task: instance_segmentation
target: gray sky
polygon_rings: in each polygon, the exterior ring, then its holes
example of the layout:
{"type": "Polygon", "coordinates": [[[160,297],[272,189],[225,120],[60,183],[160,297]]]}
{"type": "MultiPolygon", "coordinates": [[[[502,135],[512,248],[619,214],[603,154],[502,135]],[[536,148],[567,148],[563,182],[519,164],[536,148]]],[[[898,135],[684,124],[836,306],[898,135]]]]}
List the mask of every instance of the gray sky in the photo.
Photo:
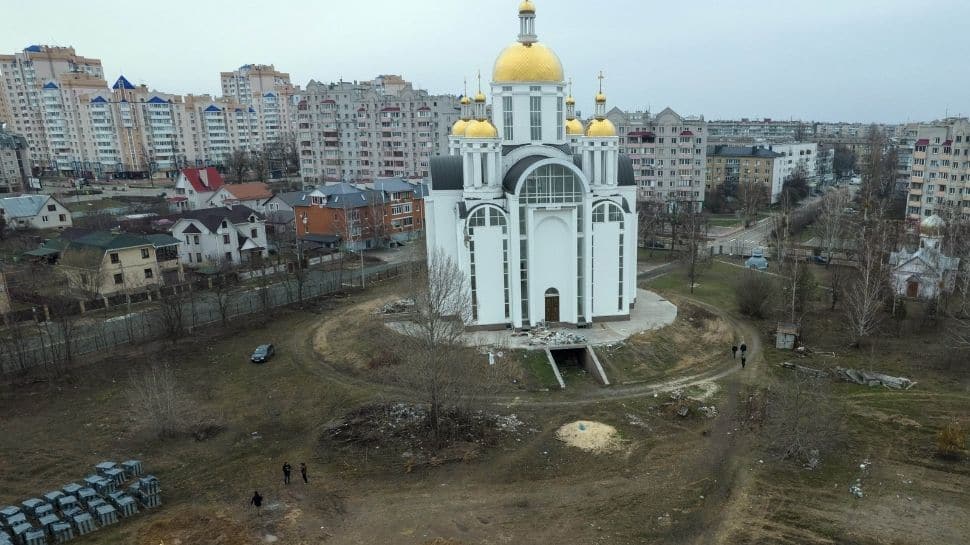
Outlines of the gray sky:
{"type": "MultiPolygon", "coordinates": [[[[970,74],[965,61],[970,48],[970,0],[823,0],[805,1],[701,0],[696,2],[644,0],[537,0],[537,34],[560,55],[581,110],[591,114],[598,70],[606,71],[605,89],[611,106],[658,111],[668,105],[683,114],[703,114],[709,119],[755,117],[861,121],[925,120],[959,113],[970,114],[970,74]]],[[[517,0],[348,0],[194,1],[97,0],[1,0],[0,52],[13,53],[30,44],[73,45],[79,54],[102,59],[109,83],[122,72],[134,83],[173,93],[219,93],[219,73],[247,63],[267,63],[290,73],[294,84],[305,85],[308,80],[369,79],[380,73],[396,73],[433,92],[460,92],[463,75],[473,84],[477,69],[488,81],[495,55],[518,34],[517,0]]]]}

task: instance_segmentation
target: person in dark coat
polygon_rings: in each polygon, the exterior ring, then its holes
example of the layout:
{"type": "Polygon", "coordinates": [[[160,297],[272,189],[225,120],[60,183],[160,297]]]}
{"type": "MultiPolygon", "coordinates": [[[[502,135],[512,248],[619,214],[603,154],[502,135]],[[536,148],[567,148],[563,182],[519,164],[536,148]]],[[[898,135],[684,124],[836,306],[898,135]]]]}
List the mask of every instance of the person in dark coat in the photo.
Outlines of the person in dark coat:
{"type": "Polygon", "coordinates": [[[743,370],[745,367],[746,361],[746,357],[743,352],[741,358],[741,366],[743,370]]]}
{"type": "Polygon", "coordinates": [[[301,462],[300,465],[300,470],[302,478],[305,484],[308,484],[308,480],[307,467],[305,463],[301,462]]]}
{"type": "Polygon", "coordinates": [[[260,514],[260,510],[263,498],[258,491],[254,491],[254,494],[249,504],[256,508],[258,514],[260,514]]]}
{"type": "Polygon", "coordinates": [[[284,476],[284,484],[290,484],[291,469],[291,465],[287,462],[285,462],[282,467],[282,469],[284,476]]]}
{"type": "Polygon", "coordinates": [[[733,344],[731,349],[732,351],[732,359],[736,359],[738,348],[737,344],[733,344]]]}
{"type": "Polygon", "coordinates": [[[747,346],[743,341],[742,344],[740,346],[740,351],[743,358],[745,355],[747,350],[747,346]]]}

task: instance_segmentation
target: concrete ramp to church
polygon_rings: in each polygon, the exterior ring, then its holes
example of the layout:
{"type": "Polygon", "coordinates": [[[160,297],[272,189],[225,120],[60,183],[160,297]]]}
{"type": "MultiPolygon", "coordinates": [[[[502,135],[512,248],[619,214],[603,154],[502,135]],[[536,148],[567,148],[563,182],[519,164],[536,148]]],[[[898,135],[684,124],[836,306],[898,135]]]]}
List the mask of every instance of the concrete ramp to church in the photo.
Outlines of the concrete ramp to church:
{"type": "Polygon", "coordinates": [[[603,386],[609,386],[610,382],[591,345],[587,344],[574,344],[570,345],[550,346],[545,348],[546,355],[561,389],[565,389],[566,383],[563,377],[563,369],[582,369],[603,386]]]}

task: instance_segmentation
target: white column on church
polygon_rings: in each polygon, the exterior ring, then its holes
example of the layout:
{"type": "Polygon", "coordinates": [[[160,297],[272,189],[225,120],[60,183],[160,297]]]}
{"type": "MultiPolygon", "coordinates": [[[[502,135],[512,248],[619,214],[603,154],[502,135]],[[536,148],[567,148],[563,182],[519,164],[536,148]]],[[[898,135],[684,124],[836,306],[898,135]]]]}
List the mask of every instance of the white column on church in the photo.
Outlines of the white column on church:
{"type": "Polygon", "coordinates": [[[594,176],[592,182],[595,185],[599,185],[603,183],[602,176],[603,161],[602,157],[602,153],[599,149],[593,152],[593,170],[594,176]]]}
{"type": "Polygon", "coordinates": [[[464,187],[472,187],[474,182],[472,165],[473,153],[466,150],[462,152],[463,166],[464,187]]]}
{"type": "Polygon", "coordinates": [[[473,152],[473,171],[474,187],[479,189],[482,185],[482,161],[481,152],[477,150],[473,152]]]}
{"type": "Polygon", "coordinates": [[[494,181],[497,185],[497,172],[496,157],[494,152],[490,151],[486,154],[486,167],[487,177],[484,181],[484,184],[488,186],[494,181]],[[496,180],[492,180],[492,178],[496,178],[496,180]]]}

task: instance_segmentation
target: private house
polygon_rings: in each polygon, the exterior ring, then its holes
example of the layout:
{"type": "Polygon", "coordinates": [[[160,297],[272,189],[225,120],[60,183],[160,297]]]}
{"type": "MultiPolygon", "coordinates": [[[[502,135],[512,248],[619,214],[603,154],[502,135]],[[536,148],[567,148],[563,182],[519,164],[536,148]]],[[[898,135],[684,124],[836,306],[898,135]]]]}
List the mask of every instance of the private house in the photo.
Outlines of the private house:
{"type": "Polygon", "coordinates": [[[166,235],[150,236],[73,228],[64,230],[59,237],[49,240],[40,248],[26,253],[26,255],[45,258],[65,274],[71,286],[79,292],[89,295],[107,296],[119,293],[131,293],[154,289],[164,284],[166,278],[179,279],[181,272],[177,257],[173,253],[172,238],[166,235]]]}
{"type": "Polygon", "coordinates": [[[207,207],[209,201],[219,189],[225,185],[222,177],[216,168],[212,167],[204,168],[185,168],[180,172],[174,189],[175,195],[169,198],[170,203],[179,210],[194,210],[207,207]]]}
{"type": "Polygon", "coordinates": [[[208,208],[188,211],[172,218],[175,222],[170,233],[179,241],[179,259],[184,266],[195,268],[218,268],[224,266],[237,266],[268,256],[265,217],[244,205],[220,208],[208,208]]]}
{"type": "Polygon", "coordinates": [[[6,227],[14,229],[62,229],[73,225],[71,213],[65,206],[52,196],[44,194],[32,194],[0,199],[0,213],[6,221],[6,227]]]}
{"type": "Polygon", "coordinates": [[[420,232],[423,225],[423,188],[398,179],[378,180],[364,187],[343,182],[325,185],[308,192],[305,198],[294,205],[297,234],[304,238],[308,236],[324,237],[328,240],[342,240],[347,248],[353,250],[376,248],[392,242],[399,242],[412,239],[420,232]]]}
{"type": "Polygon", "coordinates": [[[249,182],[251,183],[230,184],[224,185],[216,191],[208,201],[208,207],[222,207],[234,205],[244,205],[255,211],[264,212],[263,204],[274,195],[267,184],[260,182],[249,182]]]}
{"type": "Polygon", "coordinates": [[[897,295],[917,299],[933,299],[944,293],[948,293],[953,291],[961,259],[943,255],[940,246],[946,224],[938,215],[931,215],[923,220],[920,225],[920,239],[919,248],[912,252],[905,249],[891,253],[889,262],[892,269],[893,286],[897,295]]]}

